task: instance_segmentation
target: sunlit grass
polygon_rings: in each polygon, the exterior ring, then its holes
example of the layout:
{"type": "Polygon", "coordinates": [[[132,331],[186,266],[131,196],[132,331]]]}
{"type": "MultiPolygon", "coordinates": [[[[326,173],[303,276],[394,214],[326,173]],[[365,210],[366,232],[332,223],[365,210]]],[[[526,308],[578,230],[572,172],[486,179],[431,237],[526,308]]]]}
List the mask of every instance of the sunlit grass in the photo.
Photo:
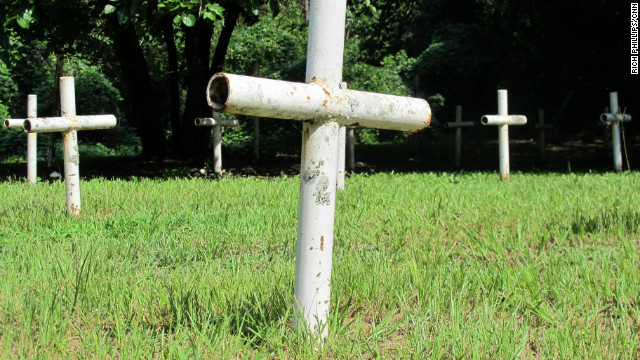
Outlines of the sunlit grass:
{"type": "Polygon", "coordinates": [[[293,177],[265,179],[93,181],[82,182],[82,218],[75,219],[65,216],[64,183],[28,185],[21,181],[0,183],[0,338],[1,358],[31,357],[54,358],[85,357],[110,358],[239,358],[246,357],[299,358],[318,357],[331,358],[637,358],[640,340],[639,290],[640,175],[631,174],[544,175],[513,174],[510,183],[501,183],[495,174],[382,174],[347,178],[346,190],[338,195],[334,255],[330,340],[321,350],[299,341],[291,326],[299,178],[293,177]]]}

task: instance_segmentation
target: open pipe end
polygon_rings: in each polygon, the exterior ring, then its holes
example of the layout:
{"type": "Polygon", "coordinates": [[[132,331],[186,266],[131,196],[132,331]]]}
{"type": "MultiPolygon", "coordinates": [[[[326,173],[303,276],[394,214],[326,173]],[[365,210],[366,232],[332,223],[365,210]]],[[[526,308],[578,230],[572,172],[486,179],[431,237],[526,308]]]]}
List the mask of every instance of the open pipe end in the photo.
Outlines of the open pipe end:
{"type": "Polygon", "coordinates": [[[23,126],[24,131],[27,133],[31,132],[32,126],[31,121],[27,119],[27,120],[24,121],[23,126]]]}
{"type": "Polygon", "coordinates": [[[216,73],[210,80],[207,87],[207,102],[210,108],[215,111],[219,112],[223,112],[227,108],[227,104],[229,96],[229,80],[224,73],[216,73]]]}
{"type": "Polygon", "coordinates": [[[196,126],[200,126],[201,125],[201,121],[200,118],[196,118],[194,122],[196,126]]]}
{"type": "Polygon", "coordinates": [[[3,124],[5,128],[9,128],[10,124],[9,120],[5,120],[3,123],[3,124]]]}
{"type": "Polygon", "coordinates": [[[487,125],[488,122],[488,118],[486,116],[482,116],[480,122],[481,120],[481,124],[483,125],[487,125]]]}

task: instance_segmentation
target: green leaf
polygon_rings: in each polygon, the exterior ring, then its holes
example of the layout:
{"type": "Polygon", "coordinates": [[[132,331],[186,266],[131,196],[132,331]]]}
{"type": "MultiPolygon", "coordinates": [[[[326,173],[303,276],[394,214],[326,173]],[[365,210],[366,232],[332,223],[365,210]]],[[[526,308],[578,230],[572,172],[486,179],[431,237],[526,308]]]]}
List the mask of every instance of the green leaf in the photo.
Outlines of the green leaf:
{"type": "Polygon", "coordinates": [[[118,9],[115,6],[108,4],[109,5],[105,5],[104,12],[106,14],[110,14],[116,11],[118,9]]]}
{"type": "Polygon", "coordinates": [[[182,21],[185,26],[190,27],[194,26],[196,22],[196,18],[193,14],[189,14],[187,15],[182,17],[182,21]]]}
{"type": "Polygon", "coordinates": [[[16,20],[19,26],[25,29],[28,29],[29,27],[30,22],[26,20],[23,18],[16,18],[16,20]]]}
{"type": "Polygon", "coordinates": [[[181,21],[182,17],[181,15],[176,15],[173,20],[174,24],[178,24],[181,21]]]}

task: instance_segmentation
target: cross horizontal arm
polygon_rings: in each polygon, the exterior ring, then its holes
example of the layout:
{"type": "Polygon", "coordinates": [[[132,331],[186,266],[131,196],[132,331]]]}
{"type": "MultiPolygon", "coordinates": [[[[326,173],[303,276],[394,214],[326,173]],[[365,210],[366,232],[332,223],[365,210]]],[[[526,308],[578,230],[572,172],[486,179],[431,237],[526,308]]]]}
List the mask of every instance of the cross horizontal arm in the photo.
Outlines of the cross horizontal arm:
{"type": "Polygon", "coordinates": [[[523,125],[527,123],[527,118],[523,115],[484,115],[481,119],[481,123],[484,125],[523,125]]]}
{"type": "Polygon", "coordinates": [[[600,119],[603,122],[627,122],[632,120],[632,119],[631,115],[627,114],[617,113],[616,114],[610,113],[605,113],[601,114],[600,119]]]}
{"type": "Polygon", "coordinates": [[[444,122],[443,125],[444,128],[455,128],[466,127],[470,127],[474,126],[474,122],[470,121],[467,121],[463,122],[444,122]]]}
{"type": "Polygon", "coordinates": [[[239,121],[236,119],[209,118],[208,118],[196,118],[194,122],[196,126],[230,126],[232,127],[239,126],[239,121]]]}
{"type": "Polygon", "coordinates": [[[25,132],[32,132],[36,133],[41,132],[61,132],[73,130],[83,130],[106,129],[116,127],[117,121],[114,115],[89,115],[85,116],[69,115],[71,116],[57,117],[39,118],[27,119],[24,123],[24,128],[25,132]]]}
{"type": "Polygon", "coordinates": [[[4,123],[3,123],[5,128],[16,129],[22,129],[25,119],[5,119],[4,123]]]}
{"type": "Polygon", "coordinates": [[[218,73],[211,78],[207,88],[207,99],[210,107],[215,111],[246,115],[305,121],[335,120],[342,126],[356,126],[407,131],[417,131],[427,127],[431,119],[431,110],[427,101],[422,99],[380,94],[330,87],[325,84],[315,83],[305,84],[222,73],[218,73]]]}

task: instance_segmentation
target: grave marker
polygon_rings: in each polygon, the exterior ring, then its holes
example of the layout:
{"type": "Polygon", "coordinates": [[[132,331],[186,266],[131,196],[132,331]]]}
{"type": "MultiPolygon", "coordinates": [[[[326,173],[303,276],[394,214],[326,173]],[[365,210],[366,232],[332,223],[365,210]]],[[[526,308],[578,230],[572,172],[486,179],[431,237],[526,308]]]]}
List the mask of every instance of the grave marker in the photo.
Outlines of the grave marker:
{"type": "Polygon", "coordinates": [[[501,180],[508,180],[510,175],[509,162],[509,150],[508,125],[524,125],[527,121],[526,116],[520,115],[508,115],[508,105],[507,90],[498,90],[498,115],[484,115],[481,119],[481,123],[484,125],[497,125],[499,132],[499,148],[500,174],[501,180]]]}
{"type": "Polygon", "coordinates": [[[214,112],[211,118],[199,118],[195,119],[195,126],[209,126],[213,127],[213,150],[214,172],[221,176],[222,172],[222,157],[221,146],[222,142],[221,133],[221,127],[224,126],[234,127],[240,125],[237,119],[222,119],[219,114],[214,112]]]}
{"type": "Polygon", "coordinates": [[[455,122],[444,122],[442,127],[449,128],[455,128],[455,159],[454,159],[456,167],[460,167],[461,161],[461,135],[462,127],[471,127],[475,125],[472,121],[462,122],[462,106],[458,105],[456,107],[456,117],[455,122]]]}
{"type": "Polygon", "coordinates": [[[327,322],[330,305],[330,285],[332,265],[334,220],[338,159],[339,127],[349,125],[408,131],[415,131],[427,128],[432,113],[426,100],[348,90],[341,84],[346,10],[346,0],[311,0],[307,60],[306,84],[221,73],[212,76],[207,88],[207,100],[213,111],[303,121],[300,187],[294,295],[294,326],[298,329],[305,329],[319,339],[325,339],[328,334],[327,322]]]}
{"type": "MultiPolygon", "coordinates": [[[[37,133],[27,133],[27,180],[29,184],[35,184],[37,180],[37,133]]],[[[32,94],[28,95],[27,108],[27,118],[29,119],[37,117],[37,96],[32,94]]],[[[16,128],[23,129],[24,119],[6,119],[3,125],[7,128],[16,128]]]]}
{"type": "Polygon", "coordinates": [[[114,115],[96,115],[80,116],[76,115],[74,77],[60,77],[61,117],[35,118],[27,118],[24,122],[24,130],[28,133],[53,132],[63,132],[63,143],[64,169],[66,196],[66,205],[68,213],[76,217],[80,215],[80,211],[79,158],[77,139],[77,131],[82,130],[107,129],[115,127],[117,121],[114,115]]]}
{"type": "Polygon", "coordinates": [[[536,127],[539,131],[539,138],[540,156],[542,160],[546,160],[545,143],[545,130],[553,128],[553,125],[544,123],[544,110],[539,108],[538,113],[538,122],[536,127]]]}
{"type": "Polygon", "coordinates": [[[618,92],[610,92],[610,105],[611,113],[604,112],[606,113],[601,114],[600,119],[603,122],[611,125],[612,137],[613,155],[614,169],[618,172],[622,172],[622,159],[620,139],[620,123],[631,121],[632,118],[630,114],[621,113],[618,103],[618,92]]]}

